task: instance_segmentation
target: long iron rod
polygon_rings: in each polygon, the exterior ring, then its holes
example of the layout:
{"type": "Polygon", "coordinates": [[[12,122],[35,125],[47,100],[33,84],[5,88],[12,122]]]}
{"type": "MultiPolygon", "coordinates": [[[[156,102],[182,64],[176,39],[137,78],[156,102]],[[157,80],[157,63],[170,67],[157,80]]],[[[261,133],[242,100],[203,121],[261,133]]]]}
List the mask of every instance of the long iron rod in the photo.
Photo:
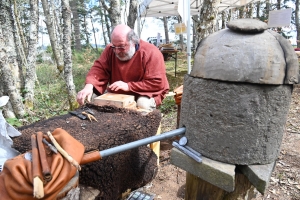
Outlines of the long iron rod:
{"type": "Polygon", "coordinates": [[[187,129],[184,127],[177,129],[157,135],[146,138],[132,142],[126,144],[111,148],[105,150],[99,151],[101,158],[102,158],[115,154],[128,150],[144,145],[150,144],[151,143],[169,138],[174,136],[183,135],[187,129]]]}

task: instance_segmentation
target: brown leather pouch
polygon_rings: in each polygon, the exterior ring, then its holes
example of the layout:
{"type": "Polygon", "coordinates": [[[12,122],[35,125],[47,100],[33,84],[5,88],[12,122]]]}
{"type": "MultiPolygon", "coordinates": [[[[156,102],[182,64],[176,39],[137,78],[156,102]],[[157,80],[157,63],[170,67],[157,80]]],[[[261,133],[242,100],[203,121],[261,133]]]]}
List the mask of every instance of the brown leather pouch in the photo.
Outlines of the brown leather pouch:
{"type": "MultiPolygon", "coordinates": [[[[8,160],[4,163],[3,170],[0,174],[0,193],[1,199],[10,200],[23,199],[30,200],[37,199],[33,197],[33,182],[32,163],[29,157],[28,159],[26,158],[31,156],[31,151],[30,151],[8,160]]],[[[48,200],[53,200],[57,199],[58,194],[65,186],[69,181],[76,173],[77,169],[73,166],[64,158],[59,154],[52,154],[51,156],[47,156],[47,161],[50,167],[52,178],[49,182],[44,185],[44,194],[45,194],[43,199],[48,200]]],[[[56,140],[67,153],[72,157],[79,163],[80,163],[84,153],[84,146],[78,141],[61,128],[56,128],[52,134],[56,140]]]]}

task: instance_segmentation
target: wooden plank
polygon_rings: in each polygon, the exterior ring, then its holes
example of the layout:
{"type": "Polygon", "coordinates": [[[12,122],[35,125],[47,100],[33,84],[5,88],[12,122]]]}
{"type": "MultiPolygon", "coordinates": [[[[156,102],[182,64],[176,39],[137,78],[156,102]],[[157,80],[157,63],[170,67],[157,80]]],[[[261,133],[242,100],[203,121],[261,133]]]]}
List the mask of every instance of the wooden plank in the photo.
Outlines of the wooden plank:
{"type": "Polygon", "coordinates": [[[93,103],[99,106],[110,105],[115,106],[120,108],[124,108],[128,106],[131,108],[135,101],[133,95],[118,94],[112,93],[106,93],[102,95],[95,98],[94,97],[93,103]]]}

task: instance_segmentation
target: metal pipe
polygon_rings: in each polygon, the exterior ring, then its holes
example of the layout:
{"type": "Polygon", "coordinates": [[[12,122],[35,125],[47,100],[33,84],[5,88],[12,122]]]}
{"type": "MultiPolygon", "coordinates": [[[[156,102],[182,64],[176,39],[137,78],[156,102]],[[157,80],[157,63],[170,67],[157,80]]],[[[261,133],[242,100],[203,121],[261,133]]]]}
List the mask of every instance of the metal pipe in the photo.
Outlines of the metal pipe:
{"type": "Polygon", "coordinates": [[[102,158],[115,154],[128,150],[144,145],[150,144],[151,143],[169,138],[174,136],[183,135],[187,129],[184,127],[177,129],[157,135],[146,138],[132,142],[126,144],[111,148],[105,150],[99,151],[101,158],[102,158]]]}

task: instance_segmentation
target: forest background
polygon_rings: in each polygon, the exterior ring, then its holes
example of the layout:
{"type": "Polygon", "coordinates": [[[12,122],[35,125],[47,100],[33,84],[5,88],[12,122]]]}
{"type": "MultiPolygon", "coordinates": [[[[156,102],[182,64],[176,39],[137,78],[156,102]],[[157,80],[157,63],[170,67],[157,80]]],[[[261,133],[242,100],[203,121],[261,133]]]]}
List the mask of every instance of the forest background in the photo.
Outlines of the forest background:
{"type": "MultiPolygon", "coordinates": [[[[114,26],[121,23],[126,24],[134,29],[137,23],[138,11],[138,6],[141,2],[137,0],[55,0],[0,0],[0,96],[8,95],[11,101],[3,108],[3,113],[9,123],[15,126],[20,126],[28,124],[73,110],[79,107],[76,101],[76,94],[84,85],[85,75],[95,59],[100,55],[105,45],[110,44],[110,34],[114,26]],[[99,45],[100,37],[103,44],[99,45]],[[44,43],[50,44],[44,47],[44,43]],[[41,34],[43,39],[41,43],[41,34]],[[44,41],[46,38],[49,42],[44,41]]],[[[219,12],[216,6],[217,0],[203,0],[199,15],[193,15],[191,26],[193,47],[196,47],[200,40],[216,31],[225,28],[228,21],[241,18],[255,18],[267,23],[269,11],[292,7],[291,26],[286,28],[296,33],[296,39],[300,42],[299,7],[299,0],[278,0],[273,2],[269,0],[260,1],[236,8],[219,12]]],[[[181,23],[181,16],[155,18],[162,21],[164,29],[164,36],[166,43],[170,42],[170,34],[174,33],[174,23],[181,23]]],[[[166,99],[160,108],[162,112],[174,111],[176,107],[173,99],[166,99]]],[[[167,76],[171,86],[170,91],[182,84],[182,80],[167,76]]],[[[171,41],[175,44],[180,46],[183,53],[185,39],[183,35],[179,35],[176,41],[171,41]]],[[[288,39],[290,34],[283,27],[271,28],[288,39]]],[[[141,20],[141,27],[148,26],[145,20],[141,20]]],[[[300,43],[298,42],[295,47],[300,48],[300,43]]]]}

